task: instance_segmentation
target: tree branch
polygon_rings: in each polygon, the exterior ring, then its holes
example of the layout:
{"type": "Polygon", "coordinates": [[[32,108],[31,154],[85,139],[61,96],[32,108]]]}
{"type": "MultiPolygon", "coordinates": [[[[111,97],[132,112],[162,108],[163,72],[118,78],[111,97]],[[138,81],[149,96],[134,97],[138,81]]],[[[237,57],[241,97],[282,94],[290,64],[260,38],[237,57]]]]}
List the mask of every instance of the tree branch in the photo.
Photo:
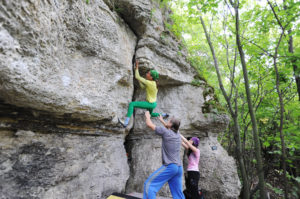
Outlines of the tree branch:
{"type": "Polygon", "coordinates": [[[210,37],[208,34],[204,21],[201,15],[200,17],[199,17],[205,34],[207,41],[210,47],[214,62],[214,64],[216,71],[219,83],[219,86],[229,107],[229,110],[232,116],[236,115],[235,114],[233,110],[232,106],[230,102],[230,100],[223,85],[221,76],[219,71],[219,67],[216,55],[215,54],[213,46],[211,42],[210,37]]]}
{"type": "MultiPolygon", "coordinates": [[[[269,0],[267,0],[268,3],[275,17],[283,32],[285,31],[285,26],[284,28],[280,21],[279,18],[276,13],[273,6],[272,5],[269,0]]],[[[285,34],[284,35],[285,37],[285,34]]]]}
{"type": "Polygon", "coordinates": [[[273,55],[263,48],[257,44],[250,40],[242,36],[240,37],[242,38],[254,45],[260,49],[267,55],[271,57],[274,57],[274,55],[273,55]]]}

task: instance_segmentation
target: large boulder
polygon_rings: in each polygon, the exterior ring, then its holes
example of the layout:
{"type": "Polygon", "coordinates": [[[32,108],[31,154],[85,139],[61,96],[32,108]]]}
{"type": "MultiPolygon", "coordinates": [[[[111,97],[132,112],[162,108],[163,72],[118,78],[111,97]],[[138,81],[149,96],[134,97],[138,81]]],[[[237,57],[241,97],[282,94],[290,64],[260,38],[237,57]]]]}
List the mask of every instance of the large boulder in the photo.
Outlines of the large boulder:
{"type": "Polygon", "coordinates": [[[135,53],[136,37],[120,16],[109,8],[103,1],[92,1],[88,4],[84,1],[2,1],[0,15],[1,22],[0,27],[0,144],[1,151],[0,156],[0,198],[103,198],[115,191],[125,191],[125,186],[129,176],[129,169],[124,144],[125,135],[122,129],[116,125],[116,119],[118,115],[125,115],[127,106],[133,95],[133,83],[132,60],[135,53]]]}
{"type": "MultiPolygon", "coordinates": [[[[223,132],[227,126],[230,118],[224,114],[202,113],[202,108],[204,101],[201,88],[188,85],[169,87],[159,89],[158,106],[153,112],[168,112],[172,118],[174,116],[181,119],[180,133],[187,137],[196,136],[200,138],[199,148],[201,152],[200,163],[199,167],[201,179],[199,185],[205,192],[207,198],[237,198],[239,194],[241,187],[237,172],[235,159],[231,158],[218,142],[217,137],[218,133],[223,132]],[[216,151],[213,147],[217,147],[216,151]]],[[[131,174],[127,186],[127,191],[143,191],[143,183],[148,176],[154,171],[161,166],[161,138],[153,133],[153,131],[146,127],[144,119],[144,110],[136,110],[134,127],[127,139],[127,146],[130,159],[129,163],[131,168],[131,174]]],[[[166,186],[159,193],[164,196],[171,196],[166,186]]],[[[142,100],[142,92],[138,92],[137,100],[142,100]]],[[[158,120],[153,118],[153,122],[157,125],[162,125],[158,120]]],[[[182,151],[182,157],[185,159],[183,155],[183,148],[182,151]]]]}
{"type": "Polygon", "coordinates": [[[121,192],[126,190],[124,186],[129,176],[129,169],[125,150],[123,144],[124,136],[112,136],[108,134],[100,137],[62,134],[43,134],[20,130],[16,132],[8,131],[0,131],[1,148],[0,155],[1,164],[0,175],[0,185],[1,187],[0,198],[45,198],[49,199],[58,198],[106,198],[113,191],[121,192]]]}
{"type": "Polygon", "coordinates": [[[213,134],[209,136],[200,139],[199,148],[201,152],[199,169],[200,173],[199,187],[203,190],[208,199],[213,199],[218,198],[227,199],[238,198],[240,193],[241,185],[237,172],[237,167],[234,158],[229,156],[226,150],[221,146],[217,140],[217,135],[213,134]]]}
{"type": "Polygon", "coordinates": [[[82,120],[98,120],[115,119],[118,114],[125,114],[124,108],[130,102],[133,92],[132,77],[132,59],[135,52],[136,37],[125,22],[102,1],[92,1],[88,4],[84,1],[4,1],[0,14],[0,44],[1,48],[0,61],[0,88],[1,98],[7,102],[19,106],[48,111],[61,115],[66,113],[82,120]]]}

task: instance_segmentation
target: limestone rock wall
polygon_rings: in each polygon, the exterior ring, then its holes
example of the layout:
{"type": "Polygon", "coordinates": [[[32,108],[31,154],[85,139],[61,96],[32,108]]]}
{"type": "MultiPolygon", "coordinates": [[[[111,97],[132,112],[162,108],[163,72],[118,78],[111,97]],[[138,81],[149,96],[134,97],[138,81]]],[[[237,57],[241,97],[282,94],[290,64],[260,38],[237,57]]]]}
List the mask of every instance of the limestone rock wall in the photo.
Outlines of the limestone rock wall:
{"type": "Polygon", "coordinates": [[[241,185],[236,173],[237,169],[235,161],[232,157],[228,156],[228,153],[221,146],[218,142],[216,137],[212,135],[208,137],[202,138],[200,141],[199,148],[201,152],[201,159],[199,167],[200,173],[199,187],[201,187],[209,198],[225,198],[223,199],[236,198],[240,193],[240,189],[241,185]],[[211,148],[215,147],[216,149],[211,148]]]}
{"type": "MultiPolygon", "coordinates": [[[[241,189],[235,162],[217,142],[216,136],[227,127],[229,119],[226,115],[202,112],[203,106],[210,96],[203,95],[208,86],[204,83],[199,87],[192,86],[191,83],[196,73],[186,60],[187,54],[175,37],[165,28],[164,21],[168,19],[169,11],[159,7],[158,1],[144,0],[109,0],[81,1],[67,0],[15,1],[3,0],[0,5],[0,164],[0,198],[105,198],[113,192],[142,192],[145,179],[161,165],[161,140],[145,127],[143,110],[135,110],[133,129],[127,132],[117,124],[117,117],[125,116],[129,102],[133,100],[145,100],[145,93],[139,87],[133,76],[133,61],[137,58],[140,62],[140,72],[142,76],[152,67],[160,72],[157,112],[168,112],[173,116],[181,118],[181,133],[186,136],[198,136],[201,140],[201,162],[200,166],[201,176],[200,185],[207,194],[205,198],[237,198],[241,189]],[[217,150],[212,150],[210,146],[217,146],[217,150]]],[[[159,194],[165,196],[171,196],[166,185],[159,194]]],[[[158,120],[153,121],[158,124],[158,120]]]]}
{"type": "Polygon", "coordinates": [[[120,136],[113,137],[105,136],[100,137],[62,134],[41,134],[30,131],[18,130],[17,132],[5,131],[1,131],[0,135],[1,143],[1,168],[0,172],[1,190],[1,198],[45,198],[49,199],[58,198],[104,198],[113,191],[125,191],[124,186],[129,176],[126,154],[123,145],[124,137],[120,136]]]}
{"type": "Polygon", "coordinates": [[[18,106],[48,111],[57,114],[70,114],[74,117],[83,120],[100,120],[111,119],[121,112],[131,99],[133,91],[132,80],[133,76],[132,69],[132,59],[135,52],[136,37],[125,22],[102,1],[91,1],[90,5],[83,1],[59,1],[55,0],[45,1],[20,1],[3,1],[1,8],[0,41],[1,48],[0,61],[1,66],[0,70],[1,84],[0,90],[2,99],[18,106]]]}

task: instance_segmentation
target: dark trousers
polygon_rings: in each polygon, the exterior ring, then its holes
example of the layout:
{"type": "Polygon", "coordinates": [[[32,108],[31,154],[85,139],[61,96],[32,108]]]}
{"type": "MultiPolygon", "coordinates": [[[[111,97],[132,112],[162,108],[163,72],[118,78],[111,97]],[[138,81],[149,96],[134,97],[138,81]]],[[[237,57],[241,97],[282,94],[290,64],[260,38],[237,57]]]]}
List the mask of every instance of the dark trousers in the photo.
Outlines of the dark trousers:
{"type": "Polygon", "coordinates": [[[195,199],[200,199],[200,197],[198,189],[198,184],[200,176],[199,172],[197,171],[188,171],[187,173],[187,177],[185,178],[186,182],[186,190],[185,192],[186,198],[195,199]]]}

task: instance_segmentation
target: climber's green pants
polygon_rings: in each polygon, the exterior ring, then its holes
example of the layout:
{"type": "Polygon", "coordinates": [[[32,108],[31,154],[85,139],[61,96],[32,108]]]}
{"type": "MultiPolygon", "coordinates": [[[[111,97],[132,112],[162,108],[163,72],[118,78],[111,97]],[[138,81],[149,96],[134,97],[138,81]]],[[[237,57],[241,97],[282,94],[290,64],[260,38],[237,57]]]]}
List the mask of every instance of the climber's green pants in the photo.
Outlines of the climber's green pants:
{"type": "Polygon", "coordinates": [[[161,114],[157,113],[153,113],[153,111],[157,105],[157,103],[156,102],[152,103],[150,103],[146,101],[134,101],[130,103],[129,106],[127,114],[127,117],[131,117],[132,113],[133,115],[134,108],[140,108],[149,110],[149,111],[151,115],[151,117],[157,117],[161,114]]]}

